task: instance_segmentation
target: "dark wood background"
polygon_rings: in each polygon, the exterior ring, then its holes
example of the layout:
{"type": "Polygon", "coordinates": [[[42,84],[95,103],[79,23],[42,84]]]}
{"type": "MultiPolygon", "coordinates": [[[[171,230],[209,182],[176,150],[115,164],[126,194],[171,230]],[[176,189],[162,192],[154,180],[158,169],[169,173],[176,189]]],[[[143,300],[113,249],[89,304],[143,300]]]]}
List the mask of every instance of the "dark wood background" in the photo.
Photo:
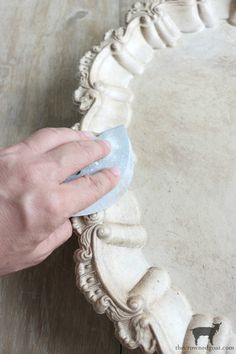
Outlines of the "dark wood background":
{"type": "MultiPolygon", "coordinates": [[[[39,0],[0,0],[0,147],[18,142],[37,129],[50,126],[70,126],[79,119],[72,103],[72,94],[77,84],[76,75],[79,59],[91,46],[99,43],[106,30],[117,27],[124,22],[124,15],[132,1],[128,0],[39,0]]],[[[76,288],[75,283],[73,254],[78,245],[76,239],[72,238],[39,266],[0,278],[0,354],[127,354],[131,352],[121,347],[114,337],[113,326],[105,316],[98,316],[76,288]]],[[[132,353],[139,354],[139,350],[132,353]]]]}

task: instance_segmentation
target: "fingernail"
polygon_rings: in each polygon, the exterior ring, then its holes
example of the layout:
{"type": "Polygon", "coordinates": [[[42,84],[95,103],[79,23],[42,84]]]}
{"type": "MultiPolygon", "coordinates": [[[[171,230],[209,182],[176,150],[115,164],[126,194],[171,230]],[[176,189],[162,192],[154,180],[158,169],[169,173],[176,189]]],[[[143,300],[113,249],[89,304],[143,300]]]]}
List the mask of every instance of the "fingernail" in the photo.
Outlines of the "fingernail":
{"type": "Polygon", "coordinates": [[[115,168],[111,168],[110,171],[113,175],[117,177],[120,176],[120,169],[117,167],[113,167],[115,168]]]}

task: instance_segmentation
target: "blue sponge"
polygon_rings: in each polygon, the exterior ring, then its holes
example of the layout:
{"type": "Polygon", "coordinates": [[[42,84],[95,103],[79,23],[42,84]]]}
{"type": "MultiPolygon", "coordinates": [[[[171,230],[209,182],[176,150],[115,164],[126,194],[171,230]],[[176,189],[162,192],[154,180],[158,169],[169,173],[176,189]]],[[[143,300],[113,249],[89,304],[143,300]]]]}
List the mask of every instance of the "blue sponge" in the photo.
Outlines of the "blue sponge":
{"type": "Polygon", "coordinates": [[[81,170],[79,174],[69,177],[66,182],[77,179],[84,176],[91,175],[106,168],[118,167],[120,171],[120,179],[118,184],[113,190],[108,193],[95,203],[86,209],[81,211],[73,216],[83,216],[93,214],[101,211],[110,207],[117,202],[120,198],[126,191],[131,182],[133,177],[134,165],[134,156],[131,144],[128,136],[127,129],[123,126],[119,126],[108,130],[95,137],[95,139],[100,140],[106,140],[110,142],[112,150],[110,154],[104,158],[92,164],[81,170]]]}

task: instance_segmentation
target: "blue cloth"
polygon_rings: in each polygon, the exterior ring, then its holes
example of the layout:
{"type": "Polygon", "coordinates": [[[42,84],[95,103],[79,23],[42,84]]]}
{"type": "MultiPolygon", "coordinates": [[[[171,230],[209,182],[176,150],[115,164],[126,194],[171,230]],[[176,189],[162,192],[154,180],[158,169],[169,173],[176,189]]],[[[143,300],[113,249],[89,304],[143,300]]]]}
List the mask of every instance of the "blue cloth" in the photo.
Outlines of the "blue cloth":
{"type": "Polygon", "coordinates": [[[68,182],[78,179],[84,176],[91,175],[106,168],[118,167],[120,171],[120,179],[118,184],[113,190],[108,193],[95,203],[86,209],[79,212],[74,216],[81,216],[90,215],[101,211],[110,207],[118,201],[121,197],[127,190],[131,182],[133,177],[134,167],[134,157],[132,148],[131,143],[128,136],[127,129],[123,126],[119,126],[108,130],[95,137],[95,139],[100,140],[108,140],[111,144],[111,153],[104,158],[92,164],[81,170],[79,174],[70,177],[65,181],[68,182]]]}

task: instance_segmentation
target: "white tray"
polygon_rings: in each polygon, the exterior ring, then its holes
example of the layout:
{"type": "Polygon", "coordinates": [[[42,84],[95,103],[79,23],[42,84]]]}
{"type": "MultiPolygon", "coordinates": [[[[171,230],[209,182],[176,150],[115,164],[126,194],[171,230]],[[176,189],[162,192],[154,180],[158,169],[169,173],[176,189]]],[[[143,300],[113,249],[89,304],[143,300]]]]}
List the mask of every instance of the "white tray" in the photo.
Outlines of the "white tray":
{"type": "Polygon", "coordinates": [[[127,16],[127,26],[107,33],[103,42],[86,54],[80,63],[80,85],[75,94],[75,99],[84,118],[80,128],[99,132],[122,123],[127,126],[137,157],[135,177],[129,191],[118,204],[102,213],[72,220],[79,238],[80,249],[75,253],[77,284],[98,313],[106,313],[115,325],[116,335],[122,344],[132,349],[139,347],[146,353],[236,353],[236,337],[231,328],[236,326],[235,295],[236,243],[235,239],[236,225],[236,98],[236,1],[222,0],[151,0],[134,4],[127,16]]]}

